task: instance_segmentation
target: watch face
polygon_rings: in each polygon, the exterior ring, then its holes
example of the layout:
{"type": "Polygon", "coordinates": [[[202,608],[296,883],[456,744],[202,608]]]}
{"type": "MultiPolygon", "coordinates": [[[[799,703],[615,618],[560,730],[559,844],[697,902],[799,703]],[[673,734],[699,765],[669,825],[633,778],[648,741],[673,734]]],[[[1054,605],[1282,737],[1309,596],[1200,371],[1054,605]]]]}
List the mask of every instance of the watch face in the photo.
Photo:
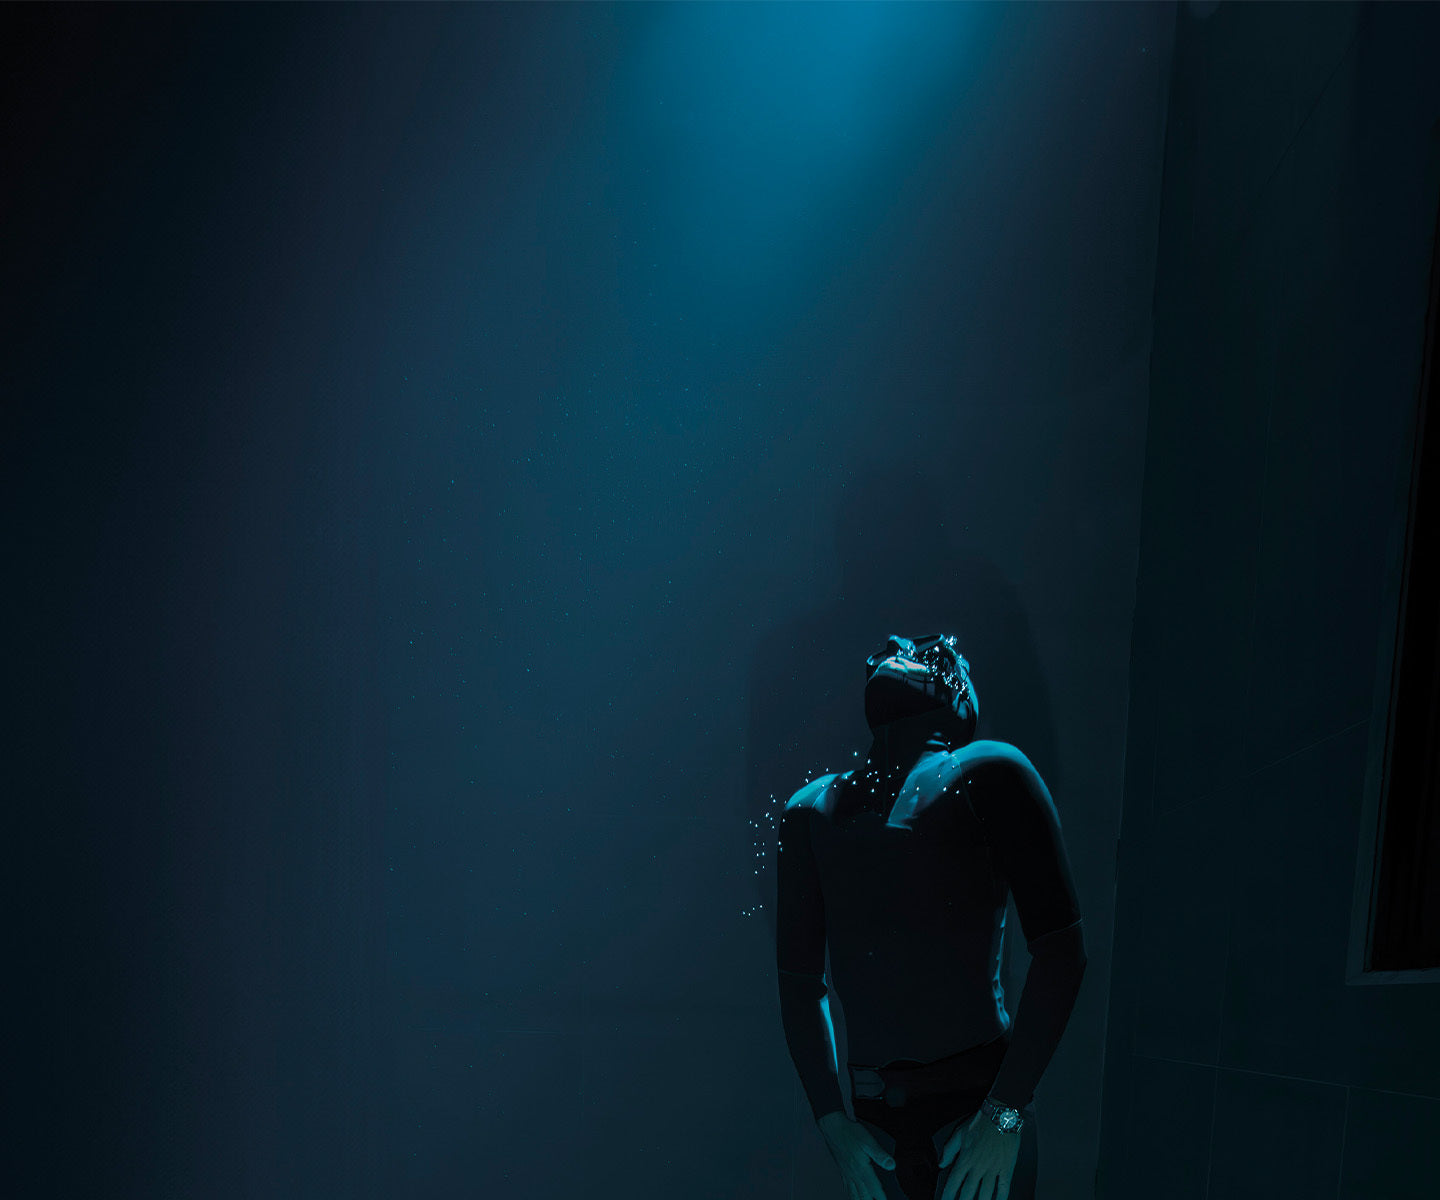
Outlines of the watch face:
{"type": "Polygon", "coordinates": [[[993,1124],[1003,1132],[1009,1132],[1018,1128],[1021,1124],[1022,1118],[1018,1110],[999,1105],[992,1101],[987,1101],[988,1114],[993,1124]]]}

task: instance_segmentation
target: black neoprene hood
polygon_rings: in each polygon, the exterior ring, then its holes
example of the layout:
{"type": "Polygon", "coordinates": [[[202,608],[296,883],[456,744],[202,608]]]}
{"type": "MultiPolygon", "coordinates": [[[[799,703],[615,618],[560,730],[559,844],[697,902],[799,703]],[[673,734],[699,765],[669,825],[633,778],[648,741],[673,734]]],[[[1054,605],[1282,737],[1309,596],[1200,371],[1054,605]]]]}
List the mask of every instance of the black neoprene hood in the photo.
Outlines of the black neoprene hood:
{"type": "Polygon", "coordinates": [[[936,633],[912,638],[892,633],[883,646],[866,660],[866,718],[872,730],[895,720],[917,716],[925,712],[945,712],[963,728],[966,739],[973,735],[978,713],[978,702],[970,676],[969,663],[956,649],[956,636],[936,633]]]}

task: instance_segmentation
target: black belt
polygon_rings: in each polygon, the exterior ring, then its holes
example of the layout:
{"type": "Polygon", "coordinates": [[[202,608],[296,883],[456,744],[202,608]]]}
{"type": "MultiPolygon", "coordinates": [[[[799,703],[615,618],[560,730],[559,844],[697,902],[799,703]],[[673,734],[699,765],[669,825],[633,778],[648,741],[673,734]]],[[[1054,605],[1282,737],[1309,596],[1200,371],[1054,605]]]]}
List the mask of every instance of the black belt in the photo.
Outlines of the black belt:
{"type": "Polygon", "coordinates": [[[981,1099],[991,1086],[1009,1045],[1009,1034],[1002,1034],[991,1041],[944,1058],[924,1063],[911,1060],[898,1060],[883,1066],[875,1067],[852,1063],[848,1064],[853,1096],[857,1099],[882,1100],[891,1107],[900,1107],[910,1100],[928,1096],[958,1092],[975,1092],[981,1099]]]}

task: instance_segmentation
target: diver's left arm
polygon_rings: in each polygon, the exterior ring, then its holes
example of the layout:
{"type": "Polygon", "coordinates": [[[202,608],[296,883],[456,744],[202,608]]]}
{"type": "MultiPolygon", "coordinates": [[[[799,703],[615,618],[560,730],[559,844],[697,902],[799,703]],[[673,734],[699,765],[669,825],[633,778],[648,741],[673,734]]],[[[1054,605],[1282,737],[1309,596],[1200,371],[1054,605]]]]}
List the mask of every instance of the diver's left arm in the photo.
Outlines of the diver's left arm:
{"type": "Polygon", "coordinates": [[[1056,808],[1046,785],[1026,756],[1010,747],[1010,753],[984,764],[971,773],[970,800],[1011,888],[1031,959],[1014,1017],[1009,1048],[988,1095],[997,1105],[1024,1109],[1050,1061],[1069,1020],[1087,964],[1080,910],[1056,808]]]}

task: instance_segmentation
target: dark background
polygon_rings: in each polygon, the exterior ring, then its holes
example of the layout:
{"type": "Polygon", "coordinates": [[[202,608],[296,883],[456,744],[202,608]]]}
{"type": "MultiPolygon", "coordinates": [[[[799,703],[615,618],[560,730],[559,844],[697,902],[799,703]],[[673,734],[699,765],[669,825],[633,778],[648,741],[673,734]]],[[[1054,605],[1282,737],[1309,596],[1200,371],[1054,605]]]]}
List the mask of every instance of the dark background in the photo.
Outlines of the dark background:
{"type": "Polygon", "coordinates": [[[1369,850],[1380,787],[1424,346],[1440,315],[1427,310],[1440,200],[1440,6],[1433,4],[1203,4],[1180,9],[1170,81],[1140,546],[1135,598],[1098,1195],[1196,1200],[1284,1195],[1351,1200],[1414,1200],[1434,1194],[1440,1129],[1440,969],[1391,978],[1355,970],[1368,919],[1369,850]]]}
{"type": "MultiPolygon", "coordinates": [[[[1090,972],[1039,1099],[1044,1197],[1108,1195],[1261,1195],[1297,1163],[1319,1174],[1291,1195],[1410,1196],[1438,1106],[1429,986],[1370,988],[1405,1063],[1363,1071],[1374,1013],[1347,1008],[1287,1059],[1263,1031],[1303,1029],[1348,925],[1359,782],[1299,752],[1365,741],[1392,498],[1413,397],[1434,204],[1428,7],[1171,5],[493,5],[463,6],[9,6],[3,20],[3,468],[14,662],[5,730],[11,1176],[21,1196],[543,1196],[832,1197],[838,1184],[786,1058],[775,999],[765,813],[808,778],[865,748],[860,662],[887,631],[950,627],[974,665],[985,729],[1029,752],[1056,793],[1086,917],[1090,972]],[[1309,842],[1340,904],[1288,908],[1286,823],[1311,782],[1266,806],[1245,796],[1301,766],[1336,789],[1309,842]],[[1244,1168],[1248,1113],[1259,1103],[1289,1134],[1277,1177],[1244,1168]],[[1364,675],[1360,700],[1289,713],[1257,679],[1312,697],[1338,672],[1364,675]],[[1313,598],[1338,573],[1355,608],[1313,598]],[[1244,784],[1213,805],[1215,763],[1244,784]],[[1249,847],[1227,872],[1215,844],[1249,847]]],[[[1026,964],[1012,946],[1011,1005],[1026,964]]]]}

